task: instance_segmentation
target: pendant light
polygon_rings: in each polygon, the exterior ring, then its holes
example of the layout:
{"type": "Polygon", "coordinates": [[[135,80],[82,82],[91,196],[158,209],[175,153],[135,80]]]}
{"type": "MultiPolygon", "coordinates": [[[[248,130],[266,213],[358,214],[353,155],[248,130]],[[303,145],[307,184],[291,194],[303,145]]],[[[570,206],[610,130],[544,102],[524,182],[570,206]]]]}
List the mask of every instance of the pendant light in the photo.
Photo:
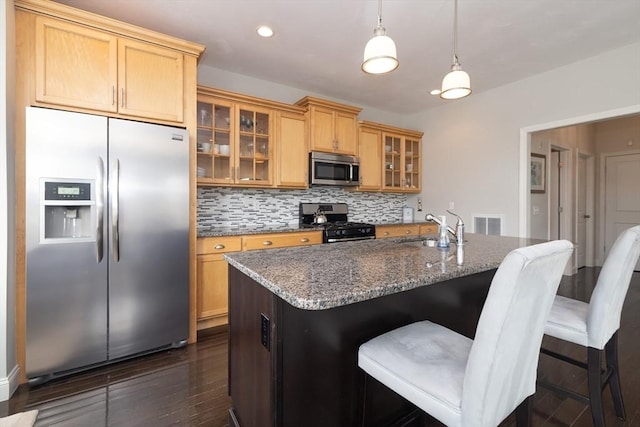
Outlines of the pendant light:
{"type": "Polygon", "coordinates": [[[471,94],[470,77],[465,71],[463,71],[459,62],[457,54],[457,0],[454,0],[453,52],[453,63],[451,67],[451,71],[443,78],[440,97],[444,99],[457,99],[462,98],[471,94]]]}
{"type": "Polygon", "coordinates": [[[396,46],[392,39],[386,35],[386,30],[382,25],[382,0],[379,0],[378,9],[378,17],[377,26],[374,30],[374,35],[365,46],[363,62],[361,68],[365,73],[374,74],[382,74],[390,72],[396,69],[399,64],[397,57],[396,46]]]}

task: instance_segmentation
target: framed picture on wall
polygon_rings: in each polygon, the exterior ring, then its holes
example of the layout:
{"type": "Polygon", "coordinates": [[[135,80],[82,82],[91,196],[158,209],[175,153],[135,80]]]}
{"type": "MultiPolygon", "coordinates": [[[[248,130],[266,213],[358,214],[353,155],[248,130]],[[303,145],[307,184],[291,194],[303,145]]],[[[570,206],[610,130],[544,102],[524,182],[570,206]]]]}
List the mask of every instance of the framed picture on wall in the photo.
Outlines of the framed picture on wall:
{"type": "Polygon", "coordinates": [[[531,153],[530,172],[530,181],[531,193],[545,193],[546,187],[546,156],[539,154],[531,153]]]}

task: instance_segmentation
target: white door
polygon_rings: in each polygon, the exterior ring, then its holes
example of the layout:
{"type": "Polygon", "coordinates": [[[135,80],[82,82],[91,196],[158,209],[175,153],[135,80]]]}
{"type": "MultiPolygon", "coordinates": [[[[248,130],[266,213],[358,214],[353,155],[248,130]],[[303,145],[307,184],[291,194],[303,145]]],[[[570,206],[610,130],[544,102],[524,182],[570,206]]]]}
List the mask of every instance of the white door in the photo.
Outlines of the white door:
{"type": "Polygon", "coordinates": [[[577,205],[577,234],[576,238],[577,242],[577,269],[586,266],[587,236],[587,223],[589,220],[589,216],[587,213],[587,164],[586,157],[578,156],[578,160],[577,205]]]}
{"type": "Polygon", "coordinates": [[[560,202],[560,175],[559,171],[560,157],[560,151],[551,151],[550,160],[548,166],[550,171],[549,190],[549,213],[550,217],[549,226],[549,238],[553,240],[561,238],[560,227],[560,211],[561,207],[560,202]]]}
{"type": "MultiPolygon", "coordinates": [[[[614,241],[622,231],[632,226],[640,224],[640,154],[632,154],[628,155],[610,156],[606,158],[605,177],[605,260],[614,241]]],[[[634,268],[640,271],[640,259],[634,268]]]]}

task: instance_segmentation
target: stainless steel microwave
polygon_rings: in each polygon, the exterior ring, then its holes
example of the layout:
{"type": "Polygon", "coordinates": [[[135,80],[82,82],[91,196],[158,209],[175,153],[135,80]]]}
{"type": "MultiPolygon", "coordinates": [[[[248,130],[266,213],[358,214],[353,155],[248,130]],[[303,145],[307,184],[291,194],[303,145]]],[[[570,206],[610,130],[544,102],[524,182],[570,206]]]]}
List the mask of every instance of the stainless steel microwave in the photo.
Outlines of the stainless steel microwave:
{"type": "Polygon", "coordinates": [[[311,185],[326,185],[349,186],[354,186],[358,185],[360,180],[359,169],[359,161],[358,157],[353,156],[319,152],[310,152],[309,177],[311,185]]]}

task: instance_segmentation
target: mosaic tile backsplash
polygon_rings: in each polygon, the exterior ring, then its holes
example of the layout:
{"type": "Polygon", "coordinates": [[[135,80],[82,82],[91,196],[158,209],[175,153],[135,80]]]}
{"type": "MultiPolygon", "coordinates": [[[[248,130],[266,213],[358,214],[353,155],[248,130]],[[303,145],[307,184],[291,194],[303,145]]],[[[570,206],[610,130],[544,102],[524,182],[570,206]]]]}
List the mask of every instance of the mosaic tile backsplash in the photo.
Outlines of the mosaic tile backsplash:
{"type": "Polygon", "coordinates": [[[407,196],[402,194],[378,193],[366,193],[347,191],[341,187],[329,186],[320,186],[302,190],[258,189],[229,188],[225,187],[198,187],[198,206],[197,210],[198,232],[221,228],[255,225],[259,224],[269,226],[298,225],[299,203],[347,203],[349,210],[348,220],[353,222],[390,223],[402,223],[402,207],[406,204],[407,196]]]}

